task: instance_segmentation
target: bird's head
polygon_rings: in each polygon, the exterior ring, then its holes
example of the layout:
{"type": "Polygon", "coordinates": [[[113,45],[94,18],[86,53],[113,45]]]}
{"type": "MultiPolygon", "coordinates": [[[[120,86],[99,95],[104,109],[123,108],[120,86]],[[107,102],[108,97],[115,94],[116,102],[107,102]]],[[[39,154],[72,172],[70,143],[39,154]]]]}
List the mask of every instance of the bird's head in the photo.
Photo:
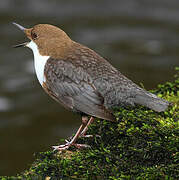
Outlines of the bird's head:
{"type": "Polygon", "coordinates": [[[12,23],[16,26],[21,30],[24,32],[27,37],[27,38],[31,40],[30,42],[26,42],[15,46],[13,47],[20,47],[24,46],[25,47],[29,47],[34,52],[38,50],[40,54],[44,56],[59,57],[63,57],[68,49],[71,47],[72,43],[73,42],[65,32],[59,28],[55,26],[47,24],[38,24],[31,28],[25,28],[22,26],[16,23],[12,23]]]}

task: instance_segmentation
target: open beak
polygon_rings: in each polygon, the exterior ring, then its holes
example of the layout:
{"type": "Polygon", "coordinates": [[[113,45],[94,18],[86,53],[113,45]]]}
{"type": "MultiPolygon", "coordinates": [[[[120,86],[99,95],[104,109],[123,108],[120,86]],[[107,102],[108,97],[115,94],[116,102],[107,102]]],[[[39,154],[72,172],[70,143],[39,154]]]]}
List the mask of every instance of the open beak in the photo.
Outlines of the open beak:
{"type": "Polygon", "coordinates": [[[11,23],[16,26],[20,29],[20,30],[24,32],[26,28],[25,28],[22,26],[14,22],[11,23]]]}
{"type": "Polygon", "coordinates": [[[13,48],[24,47],[26,47],[29,42],[24,42],[26,43],[16,44],[18,45],[13,45],[13,48]]]}
{"type": "MultiPolygon", "coordinates": [[[[12,24],[19,28],[19,29],[25,33],[26,28],[25,28],[22,26],[14,22],[12,24]]],[[[26,47],[26,45],[30,42],[24,42],[26,43],[22,43],[17,45],[12,46],[15,48],[22,47],[26,47]]]]}

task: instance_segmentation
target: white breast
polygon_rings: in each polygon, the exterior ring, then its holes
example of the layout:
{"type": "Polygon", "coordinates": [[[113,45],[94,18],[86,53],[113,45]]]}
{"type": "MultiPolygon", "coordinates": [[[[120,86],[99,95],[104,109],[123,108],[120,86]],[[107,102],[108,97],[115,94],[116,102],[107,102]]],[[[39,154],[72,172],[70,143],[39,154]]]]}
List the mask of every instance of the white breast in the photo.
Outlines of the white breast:
{"type": "Polygon", "coordinates": [[[44,56],[40,55],[37,45],[32,41],[25,46],[30,47],[28,48],[32,49],[34,55],[34,59],[35,71],[38,79],[41,85],[43,84],[44,81],[45,83],[44,71],[45,65],[47,61],[49,58],[49,56],[44,56]]]}

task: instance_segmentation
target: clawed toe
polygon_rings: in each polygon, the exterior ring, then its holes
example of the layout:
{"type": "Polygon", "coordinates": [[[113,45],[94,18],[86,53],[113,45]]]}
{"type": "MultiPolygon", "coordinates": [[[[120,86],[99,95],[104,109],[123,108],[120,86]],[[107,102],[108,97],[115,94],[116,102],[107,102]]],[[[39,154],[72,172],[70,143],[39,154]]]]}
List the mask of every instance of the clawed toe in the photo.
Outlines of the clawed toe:
{"type": "Polygon", "coordinates": [[[53,147],[52,145],[53,151],[62,151],[67,149],[71,146],[65,144],[64,145],[54,146],[53,147]]]}
{"type": "Polygon", "coordinates": [[[79,149],[84,148],[88,148],[91,146],[84,144],[82,144],[72,143],[67,140],[65,140],[66,144],[57,146],[52,146],[54,152],[55,151],[62,151],[67,149],[72,146],[74,146],[79,149]]]}
{"type": "Polygon", "coordinates": [[[75,147],[79,149],[84,148],[90,148],[90,146],[85,144],[73,144],[75,147]]]}
{"type": "Polygon", "coordinates": [[[90,138],[94,137],[98,137],[101,138],[101,136],[99,135],[85,135],[81,134],[80,137],[90,138]]]}

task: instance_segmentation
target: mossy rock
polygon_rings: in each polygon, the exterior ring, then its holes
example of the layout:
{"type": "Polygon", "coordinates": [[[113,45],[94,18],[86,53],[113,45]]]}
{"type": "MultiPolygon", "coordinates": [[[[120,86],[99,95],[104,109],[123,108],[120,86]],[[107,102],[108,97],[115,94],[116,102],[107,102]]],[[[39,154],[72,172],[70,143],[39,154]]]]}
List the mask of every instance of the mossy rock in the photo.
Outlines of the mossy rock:
{"type": "Polygon", "coordinates": [[[179,72],[174,82],[168,82],[163,85],[159,85],[157,89],[152,91],[152,92],[165,99],[171,102],[172,104],[165,112],[157,113],[144,107],[138,106],[134,108],[121,108],[115,111],[117,122],[111,122],[97,119],[94,124],[91,125],[88,131],[89,134],[98,134],[102,137],[86,138],[80,138],[77,142],[89,144],[91,148],[80,150],[73,148],[60,153],[55,153],[52,151],[37,153],[35,162],[31,165],[30,169],[15,177],[1,177],[2,180],[11,179],[48,179],[52,180],[59,179],[89,179],[93,180],[98,179],[120,180],[127,179],[135,179],[139,180],[148,179],[163,179],[168,180],[179,179],[179,121],[179,72]]]}

